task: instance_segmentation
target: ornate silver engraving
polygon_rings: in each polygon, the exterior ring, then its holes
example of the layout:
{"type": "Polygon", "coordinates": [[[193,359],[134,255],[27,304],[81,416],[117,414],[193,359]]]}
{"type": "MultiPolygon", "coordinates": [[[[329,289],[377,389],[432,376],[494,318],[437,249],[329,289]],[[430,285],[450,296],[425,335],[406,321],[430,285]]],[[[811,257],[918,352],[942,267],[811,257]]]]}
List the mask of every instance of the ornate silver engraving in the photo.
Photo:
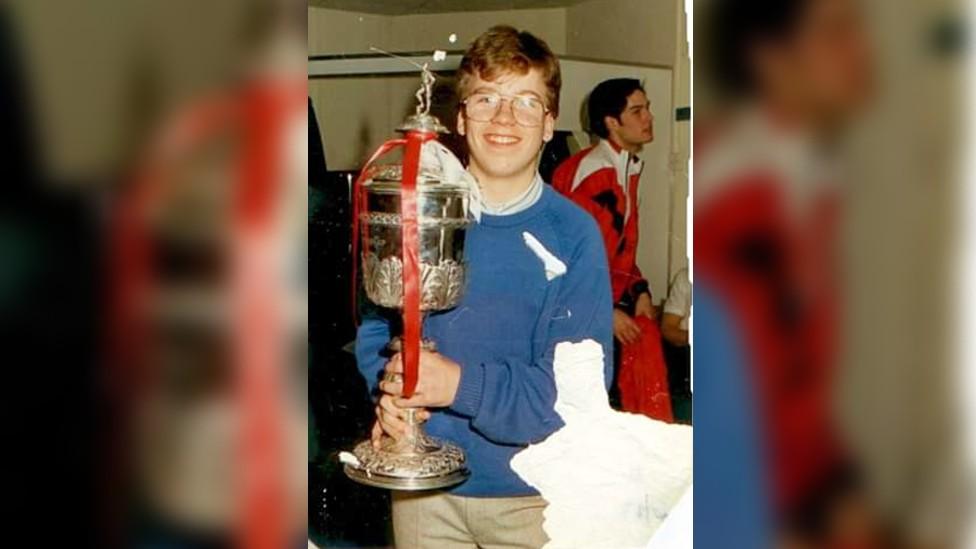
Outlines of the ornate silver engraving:
{"type": "Polygon", "coordinates": [[[409,409],[405,418],[407,429],[404,437],[398,440],[386,436],[382,436],[378,449],[369,440],[359,443],[354,449],[355,463],[347,461],[344,470],[349,477],[364,484],[391,489],[414,490],[434,489],[449,486],[462,481],[469,475],[463,451],[455,445],[427,435],[417,419],[414,409],[409,409]]]}
{"type": "MultiPolygon", "coordinates": [[[[435,266],[425,262],[420,263],[421,303],[421,311],[428,311],[448,309],[455,306],[460,300],[464,286],[465,270],[462,263],[449,259],[445,259],[435,266]]],[[[402,259],[392,254],[381,260],[375,253],[367,252],[362,255],[364,288],[370,300],[383,307],[394,308],[401,308],[403,299],[402,259]]]]}
{"type": "Polygon", "coordinates": [[[416,447],[403,449],[396,447],[397,443],[391,438],[385,437],[379,449],[374,448],[370,441],[363,441],[355,447],[353,453],[360,462],[360,468],[373,474],[379,474],[388,476],[416,478],[421,477],[438,477],[465,467],[466,462],[463,452],[455,445],[440,441],[419,431],[416,447]]]}
{"type": "MultiPolygon", "coordinates": [[[[360,214],[360,220],[370,225],[380,226],[401,227],[401,216],[396,213],[374,212],[360,214]]],[[[434,226],[448,228],[457,228],[466,227],[471,221],[461,218],[434,218],[426,216],[420,216],[418,219],[418,225],[423,226],[434,226]]]]}

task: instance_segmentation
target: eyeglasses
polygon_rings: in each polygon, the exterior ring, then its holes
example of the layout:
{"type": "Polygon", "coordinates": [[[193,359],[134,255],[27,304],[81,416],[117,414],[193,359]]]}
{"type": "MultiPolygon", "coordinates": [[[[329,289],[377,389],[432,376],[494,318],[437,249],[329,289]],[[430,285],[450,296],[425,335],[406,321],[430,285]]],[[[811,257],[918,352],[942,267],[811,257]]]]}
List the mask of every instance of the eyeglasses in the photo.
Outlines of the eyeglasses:
{"type": "Polygon", "coordinates": [[[513,96],[494,93],[476,93],[467,97],[462,103],[466,117],[472,120],[480,122],[490,122],[497,116],[504,101],[508,100],[513,117],[518,124],[527,127],[533,127],[541,125],[546,114],[550,111],[541,100],[529,95],[521,95],[513,96]]]}

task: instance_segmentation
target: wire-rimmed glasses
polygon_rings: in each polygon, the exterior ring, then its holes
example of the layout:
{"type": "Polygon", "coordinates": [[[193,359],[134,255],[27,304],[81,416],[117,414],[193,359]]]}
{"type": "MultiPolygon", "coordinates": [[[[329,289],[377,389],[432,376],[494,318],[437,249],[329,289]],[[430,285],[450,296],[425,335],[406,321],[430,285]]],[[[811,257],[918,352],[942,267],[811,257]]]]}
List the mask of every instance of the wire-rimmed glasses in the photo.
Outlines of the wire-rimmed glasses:
{"type": "Polygon", "coordinates": [[[507,95],[496,93],[474,93],[466,98],[462,103],[465,115],[469,119],[480,122],[491,122],[499,112],[503,103],[507,101],[513,117],[518,124],[527,127],[536,127],[541,125],[546,114],[550,111],[540,99],[531,95],[507,95]]]}

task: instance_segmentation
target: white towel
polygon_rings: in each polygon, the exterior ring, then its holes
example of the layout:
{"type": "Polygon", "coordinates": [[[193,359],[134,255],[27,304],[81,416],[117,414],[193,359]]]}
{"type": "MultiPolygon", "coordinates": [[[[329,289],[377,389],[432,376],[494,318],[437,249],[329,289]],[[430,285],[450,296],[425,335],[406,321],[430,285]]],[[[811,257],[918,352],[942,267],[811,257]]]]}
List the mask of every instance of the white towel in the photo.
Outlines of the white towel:
{"type": "Polygon", "coordinates": [[[443,172],[445,182],[451,184],[459,184],[467,187],[469,192],[468,211],[476,221],[480,222],[482,207],[482,199],[479,185],[473,175],[466,171],[458,158],[442,144],[435,140],[424,142],[421,151],[420,166],[428,166],[435,169],[439,166],[439,171],[443,172]]]}
{"type": "Polygon", "coordinates": [[[554,364],[555,379],[558,393],[555,408],[566,425],[541,443],[530,446],[513,457],[510,467],[527,483],[537,489],[549,505],[545,511],[543,527],[550,539],[546,549],[587,547],[597,549],[645,548],[656,530],[692,483],[692,430],[689,426],[668,424],[641,415],[617,412],[610,408],[604,384],[602,348],[593,339],[578,343],[564,342],[557,345],[554,364]]]}

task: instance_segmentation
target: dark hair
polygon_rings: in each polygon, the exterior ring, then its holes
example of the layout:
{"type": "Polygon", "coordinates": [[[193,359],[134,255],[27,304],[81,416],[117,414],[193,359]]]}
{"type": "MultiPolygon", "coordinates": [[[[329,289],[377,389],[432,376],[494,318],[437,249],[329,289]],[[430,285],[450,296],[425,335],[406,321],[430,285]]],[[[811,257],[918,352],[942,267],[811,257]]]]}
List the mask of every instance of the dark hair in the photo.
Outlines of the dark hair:
{"type": "Polygon", "coordinates": [[[610,116],[618,119],[626,108],[628,97],[636,91],[644,91],[643,85],[639,80],[630,78],[618,78],[604,81],[597,85],[590,94],[587,105],[589,130],[604,139],[610,137],[605,121],[605,117],[610,116]]]}
{"type": "Polygon", "coordinates": [[[546,86],[546,106],[554,116],[558,116],[561,84],[561,74],[558,60],[545,41],[526,31],[520,32],[512,26],[499,25],[491,28],[477,37],[464,54],[458,72],[458,94],[461,99],[465,99],[472,77],[477,76],[487,81],[492,81],[500,75],[507,72],[523,75],[533,68],[539,69],[546,86]]]}
{"type": "Polygon", "coordinates": [[[706,61],[713,85],[720,91],[730,95],[739,95],[754,92],[757,84],[750,57],[751,52],[758,44],[781,42],[791,37],[812,0],[714,0],[705,18],[706,34],[708,43],[706,61]]]}

